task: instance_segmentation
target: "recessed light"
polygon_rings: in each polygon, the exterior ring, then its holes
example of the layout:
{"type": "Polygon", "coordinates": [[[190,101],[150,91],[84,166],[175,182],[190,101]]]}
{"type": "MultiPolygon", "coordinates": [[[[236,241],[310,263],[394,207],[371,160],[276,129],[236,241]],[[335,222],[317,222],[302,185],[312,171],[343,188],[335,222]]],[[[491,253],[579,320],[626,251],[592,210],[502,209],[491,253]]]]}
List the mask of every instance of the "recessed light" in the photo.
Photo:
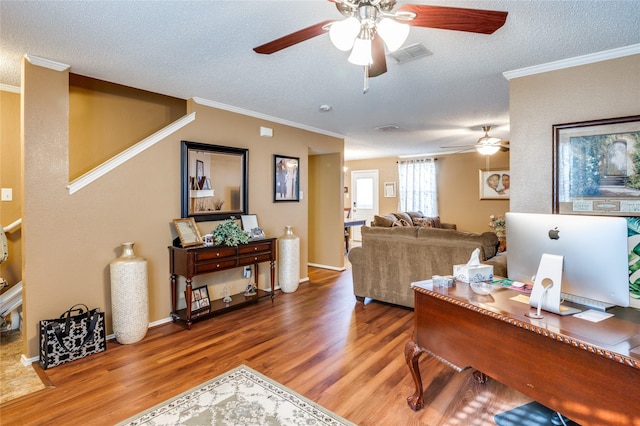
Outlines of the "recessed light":
{"type": "Polygon", "coordinates": [[[332,107],[330,105],[324,104],[319,106],[319,111],[322,112],[328,112],[332,110],[332,107]]]}

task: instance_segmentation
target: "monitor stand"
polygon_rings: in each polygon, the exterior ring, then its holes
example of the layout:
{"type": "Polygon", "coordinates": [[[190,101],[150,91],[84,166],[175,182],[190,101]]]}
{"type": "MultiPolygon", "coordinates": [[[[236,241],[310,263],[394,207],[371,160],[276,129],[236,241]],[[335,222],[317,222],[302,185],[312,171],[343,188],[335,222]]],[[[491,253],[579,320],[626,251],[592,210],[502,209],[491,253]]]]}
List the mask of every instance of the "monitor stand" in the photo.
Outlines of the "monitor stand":
{"type": "Polygon", "coordinates": [[[535,278],[529,303],[533,307],[538,308],[536,313],[531,312],[526,315],[532,318],[542,318],[541,310],[543,310],[560,315],[570,315],[581,312],[581,310],[561,305],[561,290],[563,263],[563,256],[544,253],[542,256],[535,278]]]}

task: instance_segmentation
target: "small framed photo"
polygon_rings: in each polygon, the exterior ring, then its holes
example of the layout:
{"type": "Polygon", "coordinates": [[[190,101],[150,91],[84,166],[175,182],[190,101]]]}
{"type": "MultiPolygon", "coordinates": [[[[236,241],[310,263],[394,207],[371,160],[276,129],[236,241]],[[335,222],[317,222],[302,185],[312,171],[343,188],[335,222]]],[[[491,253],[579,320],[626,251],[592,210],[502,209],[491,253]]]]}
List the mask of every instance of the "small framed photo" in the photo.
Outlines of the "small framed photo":
{"type": "Polygon", "coordinates": [[[510,199],[510,173],[508,169],[488,169],[479,171],[479,184],[480,198],[481,200],[492,199],[510,199]]]}
{"type": "Polygon", "coordinates": [[[192,217],[188,217],[190,218],[173,219],[173,223],[176,230],[182,246],[183,248],[194,246],[202,245],[203,241],[200,232],[196,225],[195,219],[192,217]]]}
{"type": "Polygon", "coordinates": [[[204,162],[201,160],[196,160],[196,181],[198,184],[198,189],[203,189],[202,186],[202,182],[203,184],[205,178],[204,173],[204,162]]]}
{"type": "Polygon", "coordinates": [[[395,197],[396,197],[396,183],[394,182],[385,182],[384,185],[384,197],[390,198],[395,197]]]}
{"type": "Polygon", "coordinates": [[[200,310],[210,308],[211,304],[209,297],[208,290],[207,286],[202,286],[192,290],[191,299],[191,312],[199,311],[200,310]]]}
{"type": "Polygon", "coordinates": [[[298,157],[291,157],[280,155],[274,155],[274,202],[298,202],[300,199],[299,183],[300,169],[300,161],[298,157]]]}

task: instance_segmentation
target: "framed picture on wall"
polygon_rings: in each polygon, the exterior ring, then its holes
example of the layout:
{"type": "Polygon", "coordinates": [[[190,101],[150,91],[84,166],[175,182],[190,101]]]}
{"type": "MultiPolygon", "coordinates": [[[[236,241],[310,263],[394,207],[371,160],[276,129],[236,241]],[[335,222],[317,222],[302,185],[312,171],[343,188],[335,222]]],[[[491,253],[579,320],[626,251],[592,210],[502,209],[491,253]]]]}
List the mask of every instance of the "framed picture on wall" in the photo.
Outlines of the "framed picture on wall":
{"type": "Polygon", "coordinates": [[[390,198],[391,197],[396,197],[396,183],[394,182],[384,182],[384,197],[390,198]]]}
{"type": "Polygon", "coordinates": [[[274,202],[298,202],[300,199],[299,181],[300,171],[300,161],[298,157],[290,157],[276,154],[274,157],[274,202]]]}
{"type": "Polygon", "coordinates": [[[566,214],[625,216],[640,216],[640,116],[624,117],[553,125],[553,213],[566,214]]]}
{"type": "Polygon", "coordinates": [[[479,170],[479,184],[480,200],[496,199],[510,199],[510,173],[508,169],[488,169],[482,170],[479,170]]]}

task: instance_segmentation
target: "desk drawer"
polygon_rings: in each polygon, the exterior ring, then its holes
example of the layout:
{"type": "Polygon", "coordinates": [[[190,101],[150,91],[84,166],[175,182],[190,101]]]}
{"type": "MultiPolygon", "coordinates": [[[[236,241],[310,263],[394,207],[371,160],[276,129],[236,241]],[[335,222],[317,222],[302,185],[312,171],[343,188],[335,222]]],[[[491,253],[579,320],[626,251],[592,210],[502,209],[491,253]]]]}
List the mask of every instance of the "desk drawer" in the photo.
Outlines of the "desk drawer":
{"type": "Polygon", "coordinates": [[[235,257],[236,253],[236,249],[232,247],[227,248],[213,248],[210,250],[196,252],[194,255],[194,261],[197,263],[208,261],[215,259],[222,259],[228,257],[235,257]]]}
{"type": "Polygon", "coordinates": [[[271,260],[271,256],[270,253],[262,253],[252,256],[243,256],[238,259],[238,264],[241,265],[250,265],[255,263],[259,263],[269,261],[271,260]]]}
{"type": "Polygon", "coordinates": [[[225,259],[218,262],[213,261],[205,263],[197,263],[194,267],[195,271],[194,275],[226,269],[232,268],[236,266],[236,259],[225,259]]]}
{"type": "Polygon", "coordinates": [[[239,254],[242,255],[261,252],[270,252],[271,246],[270,242],[265,242],[267,243],[253,245],[246,247],[240,247],[239,250],[239,254]]]}

